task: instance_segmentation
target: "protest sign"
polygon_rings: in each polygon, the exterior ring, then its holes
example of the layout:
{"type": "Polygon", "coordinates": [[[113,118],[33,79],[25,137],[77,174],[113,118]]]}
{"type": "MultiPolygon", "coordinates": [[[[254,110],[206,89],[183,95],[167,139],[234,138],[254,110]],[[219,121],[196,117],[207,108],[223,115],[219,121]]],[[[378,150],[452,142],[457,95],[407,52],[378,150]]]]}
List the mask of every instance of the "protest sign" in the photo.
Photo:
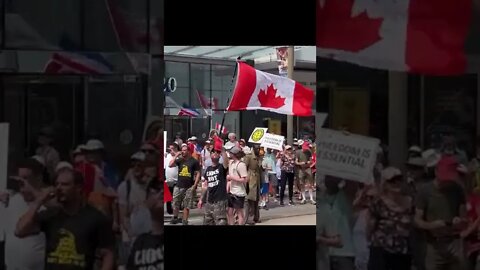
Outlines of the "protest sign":
{"type": "Polygon", "coordinates": [[[278,150],[281,151],[283,150],[283,144],[285,139],[284,136],[277,135],[268,133],[266,133],[261,144],[261,147],[278,150]]]}
{"type": "MultiPolygon", "coordinates": [[[[168,135],[167,131],[164,131],[163,141],[164,149],[163,148],[164,152],[164,157],[166,157],[167,153],[167,137],[168,139],[167,135],[168,135]]],[[[165,161],[164,163],[164,168],[165,170],[167,165],[165,161]]]]}
{"type": "Polygon", "coordinates": [[[318,174],[327,175],[338,177],[343,179],[356,181],[364,183],[372,183],[372,178],[373,170],[376,160],[376,150],[378,149],[379,141],[378,139],[327,129],[321,129],[318,135],[317,156],[317,160],[316,165],[318,174]]]}
{"type": "Polygon", "coordinates": [[[258,127],[254,129],[248,141],[248,142],[252,143],[261,144],[263,141],[264,137],[267,132],[268,128],[260,128],[258,127]]]}

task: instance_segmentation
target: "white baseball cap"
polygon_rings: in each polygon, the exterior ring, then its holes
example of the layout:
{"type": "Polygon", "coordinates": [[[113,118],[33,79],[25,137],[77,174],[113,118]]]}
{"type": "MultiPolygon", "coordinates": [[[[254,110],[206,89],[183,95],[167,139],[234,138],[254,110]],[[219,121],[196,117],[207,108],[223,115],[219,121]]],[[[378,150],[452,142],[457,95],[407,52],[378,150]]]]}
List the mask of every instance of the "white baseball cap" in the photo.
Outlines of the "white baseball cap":
{"type": "Polygon", "coordinates": [[[232,149],[235,145],[236,147],[235,143],[229,142],[227,142],[224,147],[226,150],[229,150],[232,149]]]}
{"type": "Polygon", "coordinates": [[[73,152],[73,154],[78,154],[82,152],[82,151],[85,147],[85,145],[83,144],[79,145],[78,145],[73,152]]]}
{"type": "Polygon", "coordinates": [[[73,170],[73,166],[68,162],[64,161],[62,161],[58,163],[55,169],[56,174],[57,173],[61,170],[67,168],[73,170]]]}
{"type": "Polygon", "coordinates": [[[441,155],[434,150],[436,149],[428,149],[422,153],[422,156],[426,163],[426,166],[430,168],[433,167],[435,167],[440,160],[441,159],[441,155]]]}
{"type": "Polygon", "coordinates": [[[43,166],[47,165],[46,164],[44,157],[37,155],[33,155],[35,156],[30,157],[40,163],[43,166]]]}
{"type": "Polygon", "coordinates": [[[412,166],[421,167],[425,167],[426,163],[425,159],[421,157],[411,157],[413,158],[409,158],[406,164],[412,166]]]}
{"type": "Polygon", "coordinates": [[[382,179],[386,181],[388,181],[394,178],[394,177],[401,176],[402,174],[402,173],[398,168],[392,167],[388,167],[384,169],[381,174],[382,174],[382,179]]]}
{"type": "Polygon", "coordinates": [[[411,146],[408,151],[411,152],[422,153],[422,149],[418,146],[414,145],[415,146],[411,146]]]}
{"type": "Polygon", "coordinates": [[[298,145],[300,145],[300,146],[304,144],[304,141],[302,140],[298,140],[298,145]]]}
{"type": "Polygon", "coordinates": [[[101,141],[96,139],[92,139],[87,142],[83,149],[89,151],[101,150],[104,149],[104,145],[101,141]]]}
{"type": "Polygon", "coordinates": [[[197,141],[197,137],[195,136],[193,136],[189,139],[192,141],[197,141]]]}
{"type": "Polygon", "coordinates": [[[146,159],[146,155],[142,152],[138,152],[134,153],[131,157],[131,161],[132,160],[144,161],[146,159]]]}

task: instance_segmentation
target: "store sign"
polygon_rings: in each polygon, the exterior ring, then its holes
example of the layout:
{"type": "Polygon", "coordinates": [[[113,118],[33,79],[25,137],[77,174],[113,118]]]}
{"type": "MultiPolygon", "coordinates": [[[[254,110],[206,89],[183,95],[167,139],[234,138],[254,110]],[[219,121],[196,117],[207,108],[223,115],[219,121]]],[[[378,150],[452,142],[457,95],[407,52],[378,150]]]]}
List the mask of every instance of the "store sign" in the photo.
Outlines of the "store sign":
{"type": "Polygon", "coordinates": [[[168,78],[164,78],[164,92],[172,93],[176,91],[177,86],[177,82],[175,78],[174,77],[170,77],[168,78]]]}

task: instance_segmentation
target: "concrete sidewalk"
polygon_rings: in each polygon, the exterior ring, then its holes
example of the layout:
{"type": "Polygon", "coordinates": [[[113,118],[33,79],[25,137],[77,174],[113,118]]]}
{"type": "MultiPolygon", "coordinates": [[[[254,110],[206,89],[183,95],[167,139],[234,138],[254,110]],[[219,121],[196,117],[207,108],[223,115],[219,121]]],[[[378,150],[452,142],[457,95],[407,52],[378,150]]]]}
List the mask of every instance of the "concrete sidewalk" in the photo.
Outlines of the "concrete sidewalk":
{"type": "MultiPolygon", "coordinates": [[[[284,206],[280,206],[272,201],[269,204],[269,210],[261,209],[260,212],[260,219],[261,223],[265,222],[269,220],[301,216],[312,215],[316,215],[316,207],[308,202],[303,205],[298,203],[294,205],[290,206],[286,205],[284,206]]],[[[203,225],[203,209],[194,209],[190,211],[189,225],[203,225]]],[[[170,215],[165,212],[165,224],[171,226],[170,222],[172,218],[172,215],[170,215]]],[[[312,222],[306,222],[308,223],[303,225],[309,225],[312,222]]],[[[297,224],[302,225],[304,224],[297,224]]]]}

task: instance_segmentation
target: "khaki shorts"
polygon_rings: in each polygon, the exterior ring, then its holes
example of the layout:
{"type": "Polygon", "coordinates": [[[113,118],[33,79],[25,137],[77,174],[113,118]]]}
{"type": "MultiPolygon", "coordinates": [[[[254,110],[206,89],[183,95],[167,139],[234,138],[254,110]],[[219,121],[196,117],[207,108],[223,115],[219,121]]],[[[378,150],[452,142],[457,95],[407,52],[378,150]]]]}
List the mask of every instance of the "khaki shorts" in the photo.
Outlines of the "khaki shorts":
{"type": "Polygon", "coordinates": [[[189,209],[195,209],[196,207],[196,191],[192,193],[193,187],[193,186],[187,189],[188,188],[180,188],[176,186],[174,189],[173,196],[173,202],[174,208],[178,209],[182,207],[182,203],[184,208],[189,209]]]}
{"type": "Polygon", "coordinates": [[[299,182],[303,185],[307,184],[308,185],[312,185],[313,187],[314,182],[314,178],[311,169],[302,170],[304,169],[300,170],[299,171],[298,175],[299,179],[299,182]]]}
{"type": "Polygon", "coordinates": [[[208,203],[205,205],[204,224],[205,225],[227,225],[227,200],[223,200],[225,201],[221,201],[213,203],[208,203]]]}

